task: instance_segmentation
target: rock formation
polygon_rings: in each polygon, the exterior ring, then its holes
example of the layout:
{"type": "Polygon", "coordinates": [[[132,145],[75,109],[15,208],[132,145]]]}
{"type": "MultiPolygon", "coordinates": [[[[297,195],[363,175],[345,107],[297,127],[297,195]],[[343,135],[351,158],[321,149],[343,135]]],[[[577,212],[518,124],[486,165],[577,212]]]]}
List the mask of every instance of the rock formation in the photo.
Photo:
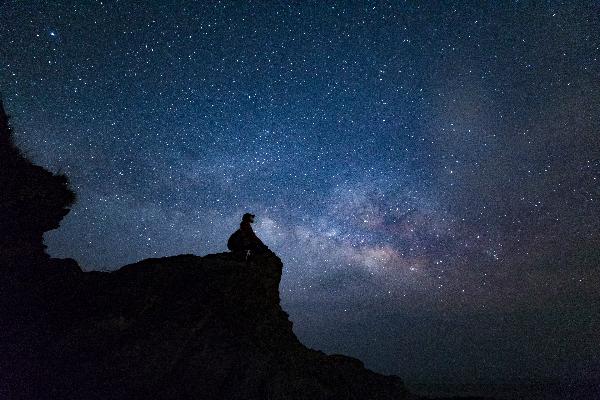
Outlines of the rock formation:
{"type": "MultiPolygon", "coordinates": [[[[1,393],[13,398],[210,399],[401,399],[409,397],[398,377],[379,375],[364,368],[360,361],[344,356],[331,356],[303,347],[292,331],[292,324],[280,306],[278,288],[283,264],[274,254],[261,257],[248,264],[229,252],[201,257],[190,255],[145,260],[111,273],[81,272],[55,265],[45,272],[43,289],[36,281],[30,284],[40,294],[21,311],[33,310],[44,318],[28,318],[10,338],[3,338],[11,347],[3,350],[1,393]]],[[[20,318],[13,313],[13,321],[20,318]]]]}
{"type": "Polygon", "coordinates": [[[75,193],[69,189],[67,178],[63,175],[56,175],[39,166],[33,164],[25,158],[13,142],[12,132],[8,122],[8,116],[0,99],[0,256],[7,265],[10,261],[23,262],[26,257],[29,262],[42,258],[47,258],[44,253],[43,236],[44,232],[57,228],[62,218],[69,212],[69,208],[75,200],[75,193]]]}

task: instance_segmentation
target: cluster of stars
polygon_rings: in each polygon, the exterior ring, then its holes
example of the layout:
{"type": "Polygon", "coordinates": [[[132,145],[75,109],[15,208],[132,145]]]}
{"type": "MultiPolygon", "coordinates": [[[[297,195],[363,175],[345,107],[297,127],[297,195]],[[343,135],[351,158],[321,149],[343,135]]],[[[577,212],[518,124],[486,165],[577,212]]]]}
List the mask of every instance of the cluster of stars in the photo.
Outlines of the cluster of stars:
{"type": "MultiPolygon", "coordinates": [[[[256,231],[285,261],[281,295],[301,337],[317,347],[360,354],[362,349],[345,347],[346,339],[332,343],[319,331],[343,322],[365,321],[372,316],[477,315],[543,307],[557,292],[593,296],[599,280],[597,247],[600,239],[599,82],[598,11],[581,5],[492,4],[485,8],[383,2],[320,4],[201,3],[182,1],[175,6],[148,4],[142,9],[132,2],[78,4],[70,1],[32,6],[24,2],[5,2],[0,8],[6,22],[0,25],[0,37],[5,48],[1,62],[0,87],[21,147],[38,163],[68,174],[79,200],[60,228],[45,237],[52,255],[76,258],[85,269],[111,269],[147,257],[224,251],[226,241],[246,210],[257,214],[256,231]]],[[[374,368],[407,376],[427,369],[421,364],[399,371],[389,357],[400,357],[394,348],[380,358],[368,360],[374,368]]],[[[359,331],[383,347],[385,334],[359,331]]],[[[495,364],[511,369],[509,359],[494,351],[495,364]]],[[[464,371],[468,371],[473,358],[464,357],[464,371]]],[[[451,358],[460,350],[447,349],[446,357],[451,358]]],[[[399,336],[404,324],[392,323],[399,336]]]]}

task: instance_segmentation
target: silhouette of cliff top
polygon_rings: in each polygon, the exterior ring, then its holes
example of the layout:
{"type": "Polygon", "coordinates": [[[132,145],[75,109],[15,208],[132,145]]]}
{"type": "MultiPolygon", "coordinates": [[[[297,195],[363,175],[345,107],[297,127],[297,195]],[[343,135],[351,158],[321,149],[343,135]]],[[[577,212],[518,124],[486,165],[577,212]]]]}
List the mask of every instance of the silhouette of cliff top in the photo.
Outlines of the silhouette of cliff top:
{"type": "Polygon", "coordinates": [[[0,99],[0,217],[0,255],[5,261],[10,259],[15,263],[28,259],[44,258],[43,233],[58,227],[61,220],[69,211],[75,200],[75,194],[69,187],[66,176],[54,174],[40,166],[35,165],[25,157],[15,144],[12,130],[9,123],[9,118],[4,108],[3,103],[0,99]]]}
{"type": "Polygon", "coordinates": [[[283,265],[276,255],[257,256],[250,265],[231,252],[202,257],[187,255],[145,260],[124,267],[114,272],[83,272],[69,261],[50,260],[53,265],[39,271],[33,280],[0,284],[1,291],[13,294],[2,299],[2,309],[11,311],[2,315],[1,325],[12,327],[0,335],[3,356],[0,367],[4,376],[0,383],[0,394],[16,390],[27,395],[7,398],[47,398],[48,391],[63,398],[91,398],[134,399],[139,398],[168,399],[200,398],[205,399],[402,399],[410,397],[399,378],[380,375],[366,369],[359,360],[340,355],[330,356],[303,346],[292,331],[292,324],[280,306],[279,285],[283,265]],[[22,318],[23,310],[28,310],[27,319],[22,318]]]}

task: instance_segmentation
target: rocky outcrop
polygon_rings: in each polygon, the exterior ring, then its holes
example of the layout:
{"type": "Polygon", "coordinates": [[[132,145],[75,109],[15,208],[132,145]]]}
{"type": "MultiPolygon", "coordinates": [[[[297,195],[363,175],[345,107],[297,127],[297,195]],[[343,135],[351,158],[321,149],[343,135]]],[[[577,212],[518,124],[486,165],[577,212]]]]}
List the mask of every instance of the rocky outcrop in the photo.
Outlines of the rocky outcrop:
{"type": "Polygon", "coordinates": [[[39,166],[32,164],[15,146],[8,116],[0,99],[0,257],[6,265],[13,265],[22,262],[32,263],[47,257],[44,251],[43,238],[44,232],[57,228],[61,220],[70,210],[69,208],[75,200],[74,192],[70,190],[66,176],[54,174],[39,166]]]}
{"type": "Polygon", "coordinates": [[[12,292],[9,300],[3,295],[2,326],[11,326],[2,333],[0,397],[14,399],[24,398],[199,399],[396,399],[410,398],[398,377],[380,375],[366,369],[359,360],[339,355],[330,356],[303,346],[292,332],[292,324],[280,306],[278,288],[282,270],[282,262],[273,254],[257,257],[250,264],[229,252],[202,257],[187,255],[141,261],[111,273],[82,272],[68,261],[53,260],[45,269],[38,269],[37,276],[26,282],[12,279],[13,286],[2,285],[3,293],[12,292]],[[28,293],[24,300],[18,300],[22,292],[28,293]]]}

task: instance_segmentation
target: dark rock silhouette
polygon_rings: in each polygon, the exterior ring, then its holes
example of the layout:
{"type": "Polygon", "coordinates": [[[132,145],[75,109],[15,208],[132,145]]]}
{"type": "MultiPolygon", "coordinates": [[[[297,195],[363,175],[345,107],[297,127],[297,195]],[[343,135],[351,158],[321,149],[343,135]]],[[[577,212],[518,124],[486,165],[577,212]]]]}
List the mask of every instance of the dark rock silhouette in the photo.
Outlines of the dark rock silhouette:
{"type": "Polygon", "coordinates": [[[75,200],[75,193],[69,189],[67,178],[63,175],[56,175],[39,166],[33,164],[25,158],[13,142],[13,136],[3,104],[0,99],[0,258],[4,259],[7,265],[9,260],[15,263],[23,262],[26,257],[29,262],[46,257],[44,252],[43,237],[44,232],[57,228],[62,218],[69,212],[69,208],[75,200]]]}
{"type": "Polygon", "coordinates": [[[2,326],[11,326],[10,334],[2,333],[0,397],[12,399],[80,398],[143,399],[400,399],[409,397],[399,378],[379,375],[364,368],[359,360],[339,355],[331,356],[306,348],[297,340],[287,315],[280,307],[278,287],[283,263],[275,256],[256,256],[250,267],[230,252],[202,257],[190,255],[145,260],[111,273],[82,272],[66,267],[58,260],[27,282],[19,282],[11,287],[3,284],[2,309],[2,326]]]}

